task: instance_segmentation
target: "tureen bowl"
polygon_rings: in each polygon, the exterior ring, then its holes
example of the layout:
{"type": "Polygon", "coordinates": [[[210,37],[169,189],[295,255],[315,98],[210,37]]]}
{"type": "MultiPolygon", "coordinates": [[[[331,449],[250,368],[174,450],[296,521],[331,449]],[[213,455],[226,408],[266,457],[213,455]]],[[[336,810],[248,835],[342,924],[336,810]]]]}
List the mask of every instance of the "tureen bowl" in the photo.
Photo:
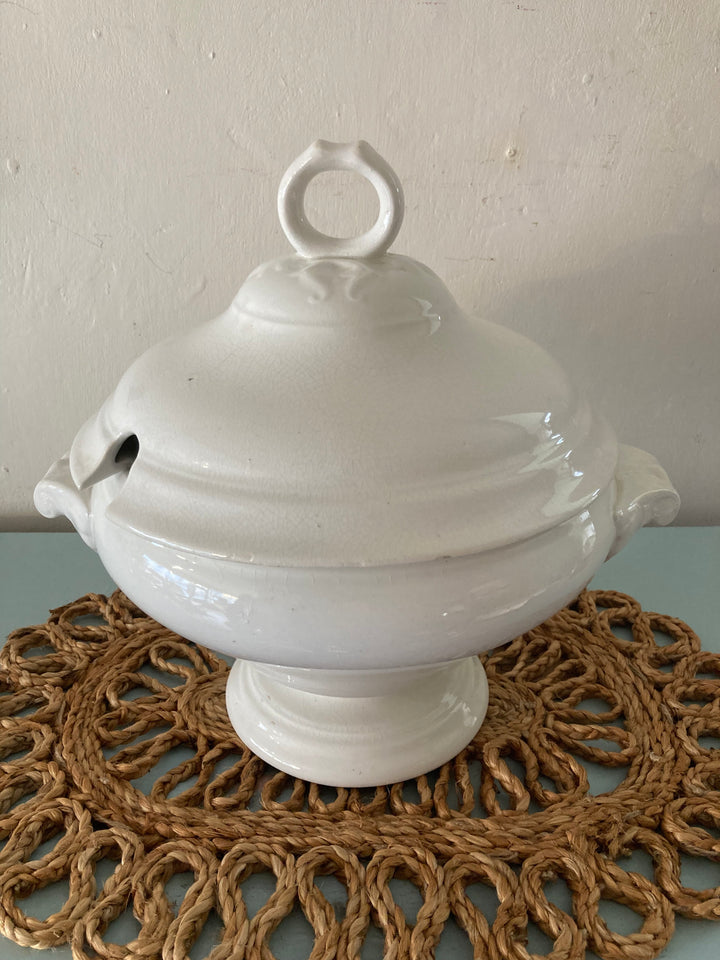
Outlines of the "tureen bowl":
{"type": "Polygon", "coordinates": [[[274,767],[315,782],[350,787],[390,783],[425,773],[456,755],[476,734],[487,710],[487,682],[478,655],[533,628],[574,598],[602,564],[644,524],[669,524],[679,509],[679,498],[663,469],[649,453],[619,443],[547,353],[516,332],[463,314],[437,275],[415,260],[385,252],[401,228],[403,189],[391,167],[366,143],[339,144],[317,141],[290,166],[279,187],[280,220],[297,253],[257,267],[223,316],[153,347],[132,365],[107,401],[35,489],[35,505],[44,516],[67,516],[124,592],[148,614],[179,634],[233,659],[226,699],[229,716],[240,739],[274,767]],[[308,223],[302,199],[315,175],[334,168],[353,170],[368,178],[378,191],[379,217],[368,233],[348,239],[326,237],[308,223]]]}

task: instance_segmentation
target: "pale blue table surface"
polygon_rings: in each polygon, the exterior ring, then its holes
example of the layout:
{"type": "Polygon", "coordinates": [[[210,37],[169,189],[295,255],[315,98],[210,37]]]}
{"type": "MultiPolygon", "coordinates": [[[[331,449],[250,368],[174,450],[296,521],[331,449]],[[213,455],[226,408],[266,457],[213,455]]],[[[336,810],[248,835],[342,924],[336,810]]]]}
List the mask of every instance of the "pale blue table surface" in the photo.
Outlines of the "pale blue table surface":
{"type": "MultiPolygon", "coordinates": [[[[720,652],[720,527],[642,529],[624,551],[604,565],[589,587],[617,590],[633,595],[645,609],[680,617],[698,633],[705,649],[720,652]]],[[[0,534],[0,635],[3,639],[13,628],[46,621],[48,611],[88,592],[110,593],[115,587],[98,559],[75,534],[0,534]]],[[[675,936],[661,956],[666,960],[694,960],[698,958],[720,958],[720,924],[687,921],[678,917],[675,936]]],[[[272,950],[278,958],[306,957],[311,950],[310,930],[302,916],[285,920],[272,940],[272,950]]],[[[441,939],[436,956],[456,960],[471,956],[465,935],[448,929],[441,939]]],[[[720,887],[720,864],[703,860],[689,880],[695,888],[720,887]]],[[[0,938],[0,960],[18,960],[43,955],[0,938]]],[[[382,956],[382,937],[372,927],[362,956],[368,960],[382,956]]],[[[213,943],[200,940],[190,954],[196,960],[204,958],[213,943]]],[[[50,955],[60,960],[72,957],[69,946],[54,949],[50,955]]],[[[531,941],[528,948],[541,952],[549,947],[531,941]]],[[[35,895],[34,904],[41,904],[43,893],[35,895]]],[[[623,930],[618,917],[618,931],[630,932],[631,926],[623,930]]],[[[612,911],[605,916],[612,927],[612,911]]]]}

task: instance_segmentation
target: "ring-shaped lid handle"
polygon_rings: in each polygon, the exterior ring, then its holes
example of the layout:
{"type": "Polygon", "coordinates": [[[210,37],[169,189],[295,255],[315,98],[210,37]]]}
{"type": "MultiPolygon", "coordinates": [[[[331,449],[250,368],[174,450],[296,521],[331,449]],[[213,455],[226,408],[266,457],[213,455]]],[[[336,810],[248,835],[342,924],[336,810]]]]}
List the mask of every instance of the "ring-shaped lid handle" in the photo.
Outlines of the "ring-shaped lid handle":
{"type": "Polygon", "coordinates": [[[285,234],[300,255],[307,258],[336,257],[370,258],[385,253],[399,232],[404,214],[404,199],[400,181],[390,166],[367,142],[339,143],[317,140],[292,163],[281,181],[278,193],[278,215],[285,234]],[[316,175],[330,170],[349,170],[364,176],[376,189],[379,201],[379,212],[376,222],[367,232],[353,238],[338,238],[326,235],[314,228],[307,219],[304,204],[306,189],[316,175]]]}

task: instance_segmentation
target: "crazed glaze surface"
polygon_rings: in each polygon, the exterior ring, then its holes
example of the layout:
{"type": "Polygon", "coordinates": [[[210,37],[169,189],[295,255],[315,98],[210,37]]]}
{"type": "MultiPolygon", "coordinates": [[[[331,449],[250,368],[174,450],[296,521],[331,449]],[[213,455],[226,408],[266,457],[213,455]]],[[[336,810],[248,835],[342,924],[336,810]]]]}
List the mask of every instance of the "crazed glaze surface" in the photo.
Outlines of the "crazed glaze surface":
{"type": "Polygon", "coordinates": [[[99,413],[80,430],[68,457],[57,462],[36,489],[36,505],[47,516],[67,514],[122,589],[148,613],[184,636],[239,659],[230,676],[227,703],[237,733],[266,759],[289,772],[336,785],[370,785],[419,774],[454,755],[476,733],[487,704],[486,683],[474,655],[532,628],[577,595],[609,553],[620,548],[640,524],[672,521],[680,501],[657,460],[641,451],[621,446],[544,350],[514,332],[464,315],[436,274],[412,259],[385,253],[402,220],[402,192],[391,169],[366,145],[316,143],[291,166],[280,187],[280,217],[300,253],[255,269],[223,316],[149,350],[130,368],[99,413]],[[353,240],[326,238],[307,224],[301,201],[310,178],[333,164],[365,174],[377,186],[381,203],[377,225],[353,240]]]}

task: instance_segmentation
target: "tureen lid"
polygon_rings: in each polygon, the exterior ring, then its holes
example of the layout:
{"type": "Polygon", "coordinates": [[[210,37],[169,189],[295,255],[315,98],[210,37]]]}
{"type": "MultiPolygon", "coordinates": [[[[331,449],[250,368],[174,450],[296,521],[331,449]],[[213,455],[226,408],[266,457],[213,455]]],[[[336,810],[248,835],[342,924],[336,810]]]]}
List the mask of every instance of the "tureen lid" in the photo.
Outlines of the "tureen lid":
{"type": "Polygon", "coordinates": [[[224,315],[151,348],[131,366],[101,410],[78,432],[69,462],[75,483],[82,489],[132,466],[106,513],[108,520],[146,536],[198,553],[267,565],[298,566],[381,565],[471,554],[530,537],[581,512],[611,482],[616,460],[616,440],[602,419],[594,415],[555,362],[538,346],[509,329],[464,315],[436,274],[412,258],[385,253],[403,221],[403,195],[397,176],[367,143],[333,144],[318,140],[290,166],[279,188],[279,218],[297,253],[257,267],[224,315]],[[305,189],[315,175],[327,169],[351,169],[367,177],[379,193],[379,216],[370,231],[351,240],[323,236],[308,223],[303,204],[305,189]]]}

